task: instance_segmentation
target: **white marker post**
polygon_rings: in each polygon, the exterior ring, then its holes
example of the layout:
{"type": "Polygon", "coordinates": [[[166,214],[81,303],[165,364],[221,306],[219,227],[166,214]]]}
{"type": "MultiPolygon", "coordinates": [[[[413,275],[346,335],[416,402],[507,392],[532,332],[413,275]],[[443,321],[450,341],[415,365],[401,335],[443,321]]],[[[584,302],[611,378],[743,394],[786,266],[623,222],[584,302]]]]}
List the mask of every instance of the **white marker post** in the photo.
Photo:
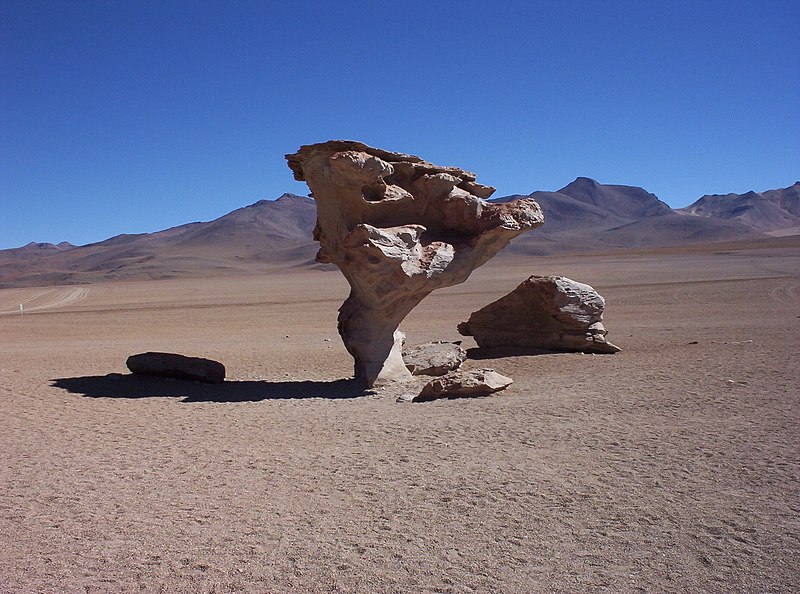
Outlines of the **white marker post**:
{"type": "Polygon", "coordinates": [[[24,308],[22,303],[19,304],[20,315],[24,318],[24,308]]]}

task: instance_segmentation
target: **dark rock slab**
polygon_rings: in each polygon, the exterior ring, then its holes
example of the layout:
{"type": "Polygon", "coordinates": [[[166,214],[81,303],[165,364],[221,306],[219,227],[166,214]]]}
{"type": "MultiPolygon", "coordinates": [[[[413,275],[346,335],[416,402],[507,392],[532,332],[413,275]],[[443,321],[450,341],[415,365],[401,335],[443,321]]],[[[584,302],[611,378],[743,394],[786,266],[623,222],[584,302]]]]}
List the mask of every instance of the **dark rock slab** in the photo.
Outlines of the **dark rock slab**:
{"type": "Polygon", "coordinates": [[[158,352],[149,352],[129,356],[126,362],[127,367],[133,374],[164,377],[198,381],[217,384],[223,382],[225,377],[225,368],[223,364],[213,360],[197,357],[190,357],[178,354],[158,352]]]}

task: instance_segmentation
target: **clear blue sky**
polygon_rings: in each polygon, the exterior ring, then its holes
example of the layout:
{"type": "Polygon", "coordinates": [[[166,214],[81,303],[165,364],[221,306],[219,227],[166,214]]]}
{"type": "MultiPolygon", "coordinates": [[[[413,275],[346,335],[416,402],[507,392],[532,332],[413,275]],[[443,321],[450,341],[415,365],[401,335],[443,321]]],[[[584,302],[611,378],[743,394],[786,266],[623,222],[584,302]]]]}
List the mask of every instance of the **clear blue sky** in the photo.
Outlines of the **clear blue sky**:
{"type": "Polygon", "coordinates": [[[638,1],[356,1],[0,0],[0,249],[36,241],[87,243],[125,232],[149,232],[192,221],[213,219],[241,206],[287,192],[307,194],[306,185],[294,182],[282,156],[301,145],[336,138],[352,139],[476,171],[481,182],[499,188],[495,196],[558,189],[579,176],[644,187],[677,208],[705,194],[784,188],[800,178],[800,4],[797,0],[740,2],[638,1]]]}

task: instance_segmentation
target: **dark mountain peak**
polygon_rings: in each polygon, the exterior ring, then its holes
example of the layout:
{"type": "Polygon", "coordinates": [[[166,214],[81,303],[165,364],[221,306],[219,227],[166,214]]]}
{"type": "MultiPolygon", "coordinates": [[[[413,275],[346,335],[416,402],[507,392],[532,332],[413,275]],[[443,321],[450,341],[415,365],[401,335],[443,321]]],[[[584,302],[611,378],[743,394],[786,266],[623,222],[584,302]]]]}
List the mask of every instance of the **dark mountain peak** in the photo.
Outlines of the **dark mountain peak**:
{"type": "Polygon", "coordinates": [[[702,200],[739,200],[744,198],[747,199],[756,199],[760,197],[760,194],[752,190],[751,190],[743,194],[730,193],[724,194],[707,194],[703,196],[695,202],[699,202],[702,200]]]}
{"type": "Polygon", "coordinates": [[[275,199],[263,199],[256,202],[243,208],[247,209],[255,207],[266,207],[278,205],[286,205],[300,202],[310,204],[314,201],[309,197],[297,195],[292,193],[285,193],[275,199]]]}
{"type": "Polygon", "coordinates": [[[570,188],[574,190],[580,188],[595,188],[601,185],[600,183],[593,179],[588,177],[578,176],[575,180],[563,188],[558,192],[563,192],[563,190],[570,188]]]}
{"type": "Polygon", "coordinates": [[[613,192],[623,193],[632,196],[651,201],[659,199],[653,194],[640,187],[636,186],[605,184],[600,183],[593,179],[585,177],[578,177],[572,182],[561,189],[557,192],[577,197],[586,192],[606,194],[613,192]]]}
{"type": "Polygon", "coordinates": [[[285,193],[275,200],[260,200],[250,205],[235,210],[207,223],[203,223],[176,239],[182,248],[214,245],[226,250],[238,245],[237,249],[267,251],[266,244],[272,245],[272,249],[281,247],[282,242],[286,247],[310,242],[312,230],[316,220],[316,208],[314,202],[309,198],[289,193],[285,193]]]}
{"type": "Polygon", "coordinates": [[[302,196],[291,193],[285,193],[276,199],[276,202],[280,202],[285,201],[289,202],[296,201],[309,202],[313,202],[313,200],[306,196],[302,196]]]}
{"type": "Polygon", "coordinates": [[[60,251],[74,248],[75,246],[68,242],[62,242],[58,244],[55,244],[47,242],[31,242],[19,249],[31,251],[36,250],[45,250],[60,251]]]}
{"type": "Polygon", "coordinates": [[[654,216],[673,212],[669,206],[653,194],[640,187],[634,186],[602,184],[590,178],[580,177],[557,192],[566,195],[574,199],[596,207],[606,212],[630,221],[647,216],[654,216]]]}

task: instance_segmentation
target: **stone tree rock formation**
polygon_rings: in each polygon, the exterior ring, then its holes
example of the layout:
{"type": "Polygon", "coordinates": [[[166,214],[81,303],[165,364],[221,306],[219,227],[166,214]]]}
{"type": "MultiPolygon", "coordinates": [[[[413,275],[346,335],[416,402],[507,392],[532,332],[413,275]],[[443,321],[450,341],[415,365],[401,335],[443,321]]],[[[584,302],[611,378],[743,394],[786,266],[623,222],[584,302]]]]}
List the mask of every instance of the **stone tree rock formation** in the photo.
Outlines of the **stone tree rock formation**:
{"type": "Polygon", "coordinates": [[[591,286],[560,276],[531,276],[510,293],[472,313],[469,320],[458,325],[458,332],[465,336],[473,336],[479,347],[489,349],[505,347],[514,347],[562,351],[575,351],[591,353],[615,353],[621,349],[606,340],[607,332],[602,323],[605,301],[591,286]]]}
{"type": "Polygon", "coordinates": [[[351,287],[350,295],[340,308],[338,327],[345,346],[355,360],[355,376],[370,386],[390,381],[410,379],[411,375],[403,363],[401,351],[404,336],[398,329],[399,324],[422,299],[435,289],[464,282],[473,270],[487,261],[519,234],[542,225],[543,216],[538,204],[530,198],[496,205],[485,202],[495,189],[477,183],[475,175],[459,168],[438,166],[414,156],[377,149],[356,141],[329,141],[301,147],[299,152],[285,156],[296,180],[306,182],[317,205],[318,219],[313,237],[321,244],[316,261],[338,265],[351,287]]]}

